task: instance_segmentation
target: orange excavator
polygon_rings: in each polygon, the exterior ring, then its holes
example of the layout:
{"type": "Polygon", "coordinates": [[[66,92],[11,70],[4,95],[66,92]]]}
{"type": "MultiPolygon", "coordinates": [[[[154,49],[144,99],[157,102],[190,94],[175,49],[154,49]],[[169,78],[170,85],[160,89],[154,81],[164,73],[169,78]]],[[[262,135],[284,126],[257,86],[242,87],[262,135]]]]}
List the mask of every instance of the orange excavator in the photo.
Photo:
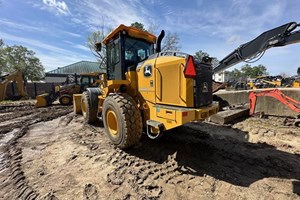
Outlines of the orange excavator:
{"type": "Polygon", "coordinates": [[[300,127],[300,102],[290,97],[283,94],[280,90],[276,89],[271,89],[273,90],[254,91],[249,94],[249,101],[250,115],[253,115],[255,112],[257,97],[266,96],[272,97],[276,99],[282,103],[287,106],[293,111],[297,114],[297,118],[294,122],[294,125],[298,127],[300,127]]]}

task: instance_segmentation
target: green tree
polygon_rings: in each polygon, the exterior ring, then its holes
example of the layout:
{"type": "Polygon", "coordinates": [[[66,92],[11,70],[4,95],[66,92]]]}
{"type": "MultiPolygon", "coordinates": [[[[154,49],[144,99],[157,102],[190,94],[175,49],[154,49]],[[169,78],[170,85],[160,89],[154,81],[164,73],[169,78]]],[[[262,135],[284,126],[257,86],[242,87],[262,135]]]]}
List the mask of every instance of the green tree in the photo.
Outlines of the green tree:
{"type": "Polygon", "coordinates": [[[144,31],[148,31],[144,28],[144,24],[137,22],[135,22],[131,24],[131,27],[134,27],[144,31]]]}
{"type": "Polygon", "coordinates": [[[5,72],[8,73],[12,73],[16,71],[22,71],[27,79],[32,81],[36,81],[41,80],[44,76],[44,70],[45,70],[40,61],[35,55],[35,51],[29,50],[25,47],[16,45],[12,46],[4,46],[3,43],[1,49],[0,54],[1,52],[0,59],[0,65],[1,73],[5,72]]]}
{"type": "Polygon", "coordinates": [[[239,80],[241,78],[245,78],[245,75],[239,70],[235,68],[235,69],[231,71],[229,76],[233,78],[235,80],[239,80]]]}
{"type": "MultiPolygon", "coordinates": [[[[199,50],[199,51],[195,53],[194,58],[200,61],[206,56],[211,57],[208,53],[201,50],[199,50]]],[[[217,58],[216,57],[212,57],[212,63],[213,67],[217,66],[217,65],[219,62],[217,58]]]]}
{"type": "Polygon", "coordinates": [[[252,67],[251,65],[247,64],[241,67],[241,71],[244,75],[245,76],[249,78],[256,78],[258,76],[266,75],[268,74],[267,69],[266,67],[260,64],[260,65],[252,67]]]}
{"type": "Polygon", "coordinates": [[[208,56],[209,58],[209,54],[208,53],[201,50],[199,50],[199,51],[195,53],[194,58],[201,61],[203,58],[203,57],[208,56]]]}

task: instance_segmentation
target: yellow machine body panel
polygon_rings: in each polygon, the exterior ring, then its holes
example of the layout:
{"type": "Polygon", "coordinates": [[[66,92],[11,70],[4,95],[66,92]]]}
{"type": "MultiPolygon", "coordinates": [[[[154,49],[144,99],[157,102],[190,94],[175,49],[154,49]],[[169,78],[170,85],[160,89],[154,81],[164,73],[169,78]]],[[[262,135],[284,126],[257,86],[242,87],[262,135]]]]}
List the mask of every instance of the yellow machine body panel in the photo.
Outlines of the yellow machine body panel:
{"type": "Polygon", "coordinates": [[[44,93],[46,94],[43,94],[36,96],[36,101],[37,99],[35,106],[36,107],[44,107],[48,106],[48,103],[47,98],[49,95],[49,93],[44,93]]]}
{"type": "Polygon", "coordinates": [[[300,88],[300,80],[295,80],[294,82],[293,80],[292,87],[295,88],[300,88]]]}
{"type": "Polygon", "coordinates": [[[217,103],[212,103],[211,105],[198,108],[194,108],[194,83],[193,79],[185,77],[183,72],[186,61],[186,58],[174,56],[164,56],[147,60],[138,66],[136,71],[137,83],[130,83],[127,85],[138,85],[138,96],[140,104],[140,107],[143,111],[143,122],[145,125],[147,120],[152,120],[164,124],[164,130],[168,130],[192,121],[201,121],[218,112],[219,106],[217,103]],[[153,75],[147,75],[147,72],[151,73],[153,75]]]}
{"type": "Polygon", "coordinates": [[[81,100],[82,94],[74,94],[73,97],[73,105],[74,113],[77,114],[81,114],[82,112],[81,104],[81,100]]]}
{"type": "Polygon", "coordinates": [[[157,58],[154,72],[155,74],[156,92],[156,103],[161,104],[178,106],[187,107],[194,107],[193,94],[194,90],[193,80],[189,78],[185,78],[183,71],[185,66],[186,60],[185,58],[172,56],[165,56],[157,58]]]}
{"type": "Polygon", "coordinates": [[[196,121],[202,121],[206,119],[210,116],[217,113],[219,108],[219,107],[218,103],[214,103],[209,106],[208,106],[201,108],[187,108],[172,106],[166,106],[148,103],[149,107],[149,119],[159,122],[164,124],[164,130],[167,130],[180,126],[189,122],[196,121]]]}
{"type": "Polygon", "coordinates": [[[155,68],[155,63],[156,59],[149,59],[144,62],[143,65],[139,66],[138,66],[137,70],[138,84],[138,92],[140,93],[144,100],[149,101],[152,103],[155,103],[155,75],[153,72],[154,66],[155,68]],[[151,70],[152,75],[147,77],[144,76],[144,72],[150,69],[151,66],[151,70]]]}
{"type": "Polygon", "coordinates": [[[153,103],[186,107],[193,107],[194,103],[193,98],[193,80],[189,78],[185,78],[183,73],[184,69],[185,62],[186,62],[185,58],[172,56],[165,56],[145,61],[137,70],[138,82],[138,89],[144,99],[153,103]],[[147,77],[144,72],[151,71],[152,75],[147,77]]]}

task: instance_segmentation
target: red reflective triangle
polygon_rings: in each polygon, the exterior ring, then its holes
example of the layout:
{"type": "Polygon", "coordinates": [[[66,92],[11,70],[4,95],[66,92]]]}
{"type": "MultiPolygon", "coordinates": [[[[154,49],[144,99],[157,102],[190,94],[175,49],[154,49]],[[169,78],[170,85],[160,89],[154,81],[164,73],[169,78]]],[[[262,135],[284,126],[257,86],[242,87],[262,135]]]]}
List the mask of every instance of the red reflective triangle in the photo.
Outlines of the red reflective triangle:
{"type": "Polygon", "coordinates": [[[191,78],[195,78],[196,76],[196,71],[193,58],[192,56],[189,56],[185,67],[184,73],[185,77],[191,78]]]}

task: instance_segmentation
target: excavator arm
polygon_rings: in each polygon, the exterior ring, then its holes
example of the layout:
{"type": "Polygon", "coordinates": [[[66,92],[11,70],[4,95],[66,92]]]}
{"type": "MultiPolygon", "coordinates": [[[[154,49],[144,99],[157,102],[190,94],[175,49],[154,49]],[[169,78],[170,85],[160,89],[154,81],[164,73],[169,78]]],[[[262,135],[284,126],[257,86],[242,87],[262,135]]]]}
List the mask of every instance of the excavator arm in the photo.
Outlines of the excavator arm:
{"type": "Polygon", "coordinates": [[[274,47],[278,47],[296,43],[300,42],[300,30],[295,30],[300,24],[293,22],[288,23],[276,28],[269,30],[263,33],[256,38],[242,45],[236,49],[231,53],[221,60],[217,67],[213,68],[214,74],[225,70],[226,69],[243,61],[248,62],[255,60],[258,60],[264,53],[268,49],[274,47]]]}

